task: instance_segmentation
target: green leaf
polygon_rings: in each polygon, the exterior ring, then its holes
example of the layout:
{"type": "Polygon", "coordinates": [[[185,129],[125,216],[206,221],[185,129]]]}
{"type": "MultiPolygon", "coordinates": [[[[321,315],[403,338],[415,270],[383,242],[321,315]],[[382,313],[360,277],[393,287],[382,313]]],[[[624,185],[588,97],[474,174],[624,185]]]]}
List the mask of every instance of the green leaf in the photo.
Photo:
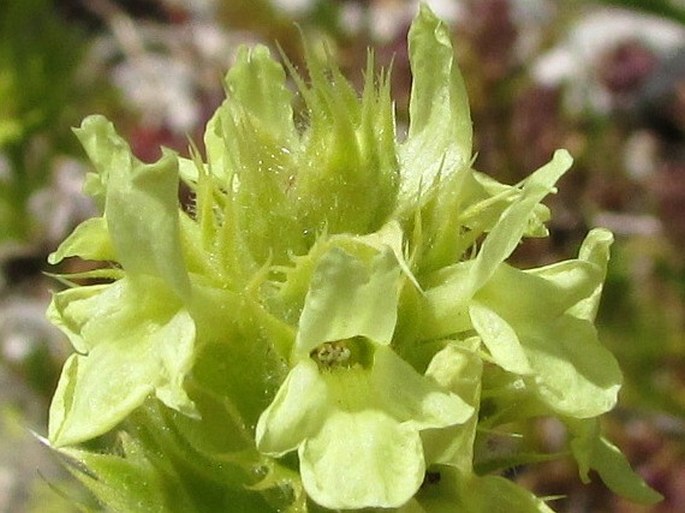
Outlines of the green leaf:
{"type": "Polygon", "coordinates": [[[230,102],[240,106],[237,115],[248,116],[255,125],[255,130],[268,132],[272,140],[286,147],[292,146],[297,136],[294,124],[291,103],[293,95],[286,85],[284,68],[271,58],[269,49],[259,44],[253,48],[243,45],[238,50],[235,63],[225,77],[230,102]]]}
{"type": "Polygon", "coordinates": [[[632,470],[627,459],[618,448],[603,437],[600,437],[593,455],[591,465],[599,474],[604,483],[615,493],[637,503],[644,504],[654,504],[663,500],[663,496],[648,486],[641,477],[632,470]]]}
{"type": "Polygon", "coordinates": [[[631,501],[642,504],[654,504],[663,500],[663,496],[648,486],[640,476],[632,470],[625,456],[617,448],[601,435],[598,419],[578,420],[567,419],[567,423],[574,436],[570,444],[574,456],[578,463],[580,476],[584,483],[590,482],[588,472],[592,469],[597,471],[603,481],[613,492],[626,498],[631,501]]]}
{"type": "MultiPolygon", "coordinates": [[[[95,453],[71,449],[60,449],[59,454],[68,462],[73,461],[70,470],[101,501],[107,505],[109,511],[126,513],[171,513],[182,511],[171,506],[169,494],[165,481],[170,476],[164,476],[134,448],[136,442],[130,441],[127,445],[127,457],[95,453]]],[[[181,489],[175,488],[173,504],[177,506],[181,504],[190,512],[188,501],[181,489]]]]}
{"type": "Polygon", "coordinates": [[[669,0],[653,0],[649,2],[642,2],[634,0],[600,0],[600,4],[605,4],[608,6],[617,6],[624,9],[628,12],[634,11],[636,15],[639,10],[646,15],[653,15],[660,16],[668,20],[671,20],[678,24],[685,24],[685,11],[681,4],[673,2],[669,0]]]}
{"type": "Polygon", "coordinates": [[[323,64],[313,54],[311,48],[305,47],[311,86],[307,85],[290,64],[290,71],[306,104],[309,125],[302,133],[297,169],[291,189],[292,198],[297,198],[297,215],[310,240],[319,232],[364,234],[376,231],[388,220],[388,216],[395,210],[399,183],[399,166],[396,158],[394,109],[390,94],[390,81],[387,72],[375,78],[373,55],[369,54],[361,99],[330,58],[323,64]]]}
{"type": "Polygon", "coordinates": [[[436,17],[426,5],[422,4],[418,15],[412,24],[408,37],[410,62],[413,78],[409,109],[410,123],[407,139],[399,148],[401,171],[400,195],[403,201],[413,203],[417,198],[422,187],[429,187],[440,174],[450,174],[469,166],[471,160],[472,132],[468,101],[465,86],[456,62],[447,26],[436,17]]]}
{"type": "Polygon", "coordinates": [[[469,473],[461,473],[456,469],[444,466],[436,466],[429,470],[435,476],[436,482],[432,483],[427,482],[412,501],[398,510],[398,513],[453,513],[457,511],[461,513],[489,513],[498,512],[519,513],[554,513],[551,509],[540,499],[524,488],[504,478],[497,476],[479,476],[469,473]]]}
{"type": "Polygon", "coordinates": [[[469,286],[474,292],[483,286],[492,276],[499,265],[509,257],[520,241],[527,229],[536,207],[545,196],[554,191],[554,185],[561,176],[568,170],[572,163],[572,157],[564,150],[558,150],[554,155],[552,160],[527,178],[520,197],[503,212],[495,226],[486,238],[474,262],[474,267],[469,276],[469,286]]]}
{"type": "Polygon", "coordinates": [[[271,58],[268,48],[259,45],[253,48],[242,46],[238,52],[235,63],[226,76],[228,100],[221,106],[207,128],[206,139],[211,173],[221,178],[220,187],[228,190],[235,204],[235,221],[256,261],[261,265],[268,259],[281,263],[285,262],[289,252],[300,254],[304,251],[300,225],[295,212],[297,205],[289,196],[298,167],[296,149],[300,140],[294,125],[291,103],[292,94],[286,86],[284,68],[271,58]]]}

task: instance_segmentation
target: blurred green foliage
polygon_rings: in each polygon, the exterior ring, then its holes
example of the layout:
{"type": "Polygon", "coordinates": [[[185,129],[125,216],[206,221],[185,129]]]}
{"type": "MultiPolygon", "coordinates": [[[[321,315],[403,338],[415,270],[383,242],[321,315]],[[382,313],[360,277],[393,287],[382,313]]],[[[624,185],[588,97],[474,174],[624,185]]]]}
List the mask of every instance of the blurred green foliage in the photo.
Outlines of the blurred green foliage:
{"type": "Polygon", "coordinates": [[[0,176],[0,242],[7,239],[26,240],[31,230],[31,221],[26,212],[26,203],[30,194],[47,182],[50,157],[62,149],[74,147],[67,127],[74,123],[80,94],[74,86],[74,75],[85,48],[83,35],[73,27],[69,27],[52,12],[52,0],[4,0],[0,5],[0,152],[4,159],[0,176]]]}
{"type": "Polygon", "coordinates": [[[616,6],[661,16],[671,19],[680,23],[685,23],[685,9],[682,3],[675,0],[599,0],[598,3],[616,6]]]}

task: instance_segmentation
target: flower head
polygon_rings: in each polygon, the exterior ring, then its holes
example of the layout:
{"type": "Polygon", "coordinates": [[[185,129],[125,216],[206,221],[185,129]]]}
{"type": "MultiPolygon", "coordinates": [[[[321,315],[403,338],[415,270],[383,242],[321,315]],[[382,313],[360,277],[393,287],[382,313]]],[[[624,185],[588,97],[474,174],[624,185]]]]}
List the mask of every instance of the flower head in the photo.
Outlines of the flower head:
{"type": "Polygon", "coordinates": [[[423,5],[408,34],[413,76],[407,139],[397,142],[387,72],[375,77],[371,58],[360,96],[335,66],[308,55],[309,84],[289,65],[277,64],[265,47],[242,48],[226,78],[228,97],[209,122],[205,135],[206,159],[195,150],[190,160],[168,152],[155,165],[140,164],[104,117],[87,118],[77,133],[98,172],[88,175],[86,189],[101,207],[102,216],[83,222],[50,258],[53,263],[72,255],[116,264],[75,277],[106,278],[106,284],[77,286],[55,294],[48,314],[78,351],[66,362],[50,411],[49,441],[57,447],[76,445],[111,430],[126,418],[123,457],[70,451],[101,470],[93,486],[101,497],[116,494],[107,477],[130,483],[144,471],[146,486],[115,503],[160,511],[160,496],[184,511],[224,511],[235,497],[251,511],[264,511],[270,486],[293,490],[276,501],[275,508],[306,512],[307,499],[330,509],[399,508],[403,511],[494,511],[549,512],[545,503],[501,477],[482,475],[489,434],[543,415],[560,418],[572,433],[571,450],[585,479],[592,468],[615,490],[645,503],[659,498],[634,475],[616,448],[600,435],[595,418],[615,406],[621,378],[615,359],[599,342],[593,325],[613,236],[600,228],[589,233],[577,259],[525,271],[505,263],[523,238],[545,236],[549,210],[541,203],[573,161],[564,149],[518,185],[504,185],[473,169],[471,124],[465,86],[456,65],[448,29],[423,5]],[[286,67],[304,100],[306,124],[295,123],[286,67]],[[190,189],[193,204],[179,208],[179,179],[190,189]],[[297,450],[299,473],[281,456],[297,450]],[[182,476],[202,486],[176,486],[182,476]],[[169,489],[184,497],[179,507],[169,489]],[[151,433],[166,433],[159,444],[151,433]],[[147,415],[129,415],[142,406],[147,415]]]}

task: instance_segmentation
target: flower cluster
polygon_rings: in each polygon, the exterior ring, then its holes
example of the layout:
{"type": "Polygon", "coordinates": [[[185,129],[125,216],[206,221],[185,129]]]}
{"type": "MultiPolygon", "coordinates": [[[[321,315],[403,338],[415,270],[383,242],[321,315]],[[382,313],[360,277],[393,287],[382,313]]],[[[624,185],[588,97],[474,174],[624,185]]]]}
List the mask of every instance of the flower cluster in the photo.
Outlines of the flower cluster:
{"type": "Polygon", "coordinates": [[[305,106],[303,123],[294,114],[285,70],[264,47],[243,48],[225,80],[228,97],[210,121],[205,134],[206,160],[196,150],[189,160],[168,152],[151,166],[137,161],[107,119],[90,116],[76,132],[97,170],[87,177],[86,190],[100,206],[102,215],[82,223],[50,258],[52,264],[71,256],[114,264],[69,279],[98,278],[99,284],[74,286],[54,295],[48,316],[69,338],[76,351],[66,363],[50,409],[49,440],[63,455],[91,469],[80,475],[102,500],[112,500],[124,511],[239,511],[393,508],[403,512],[442,511],[552,511],[542,500],[502,477],[488,473],[487,437],[538,417],[556,417],[569,429],[569,452],[577,460],[583,480],[593,468],[612,489],[635,500],[649,503],[659,498],[631,470],[622,454],[600,434],[597,418],[615,405],[621,378],[615,359],[599,342],[593,325],[608,261],[612,234],[599,228],[589,233],[576,259],[524,271],[505,263],[523,237],[545,237],[549,210],[541,203],[573,161],[564,150],[518,185],[503,185],[472,168],[472,131],[467,98],[446,27],[424,5],[408,33],[413,77],[408,135],[398,142],[387,74],[375,75],[372,57],[359,95],[335,66],[308,55],[309,81],[285,64],[305,106]],[[109,431],[120,433],[110,455],[78,447],[94,439],[107,446],[109,431]],[[178,204],[179,181],[192,192],[191,205],[178,204]],[[117,485],[127,489],[111,499],[117,485]]]}

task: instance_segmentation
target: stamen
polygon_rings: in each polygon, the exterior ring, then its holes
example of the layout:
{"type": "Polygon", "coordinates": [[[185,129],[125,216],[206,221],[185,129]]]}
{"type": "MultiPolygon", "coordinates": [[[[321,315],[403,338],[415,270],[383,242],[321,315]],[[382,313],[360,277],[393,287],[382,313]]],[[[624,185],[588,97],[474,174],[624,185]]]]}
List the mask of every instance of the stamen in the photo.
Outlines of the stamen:
{"type": "Polygon", "coordinates": [[[317,347],[310,353],[310,357],[316,361],[319,366],[326,369],[342,366],[343,367],[349,367],[351,364],[351,352],[345,341],[336,341],[332,342],[327,342],[317,347]]]}

